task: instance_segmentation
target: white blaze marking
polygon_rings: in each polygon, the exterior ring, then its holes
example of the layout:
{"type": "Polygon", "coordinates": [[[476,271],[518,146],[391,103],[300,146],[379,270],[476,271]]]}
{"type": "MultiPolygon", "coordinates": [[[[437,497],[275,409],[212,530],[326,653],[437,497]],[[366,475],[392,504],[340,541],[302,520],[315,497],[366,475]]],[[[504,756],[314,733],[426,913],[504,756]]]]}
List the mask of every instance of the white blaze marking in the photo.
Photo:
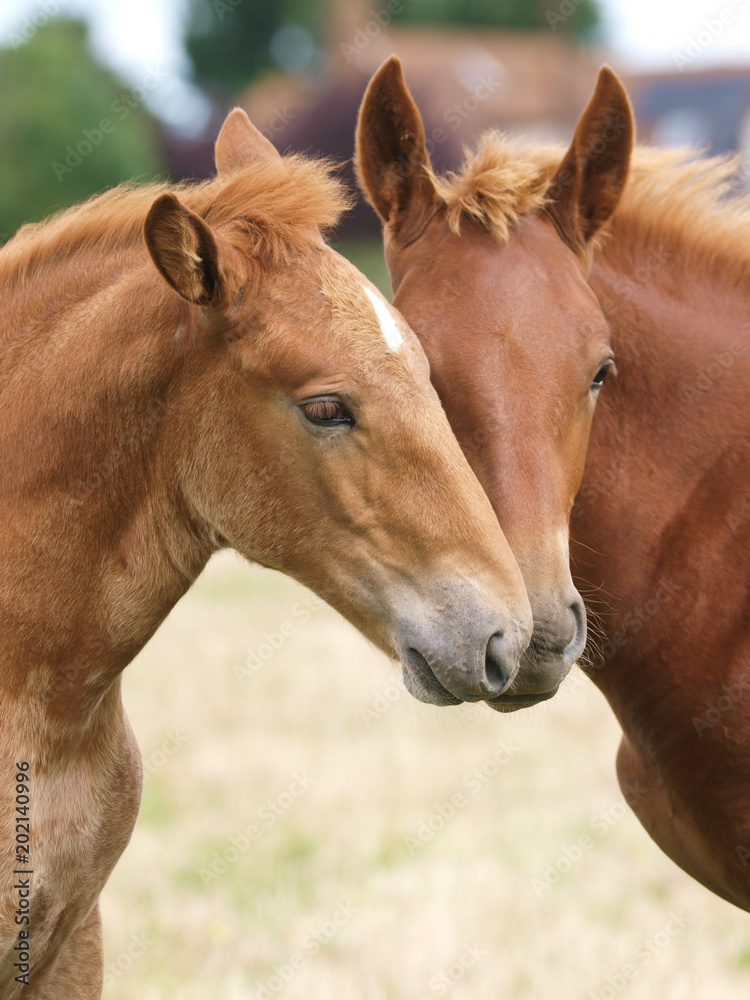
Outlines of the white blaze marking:
{"type": "Polygon", "coordinates": [[[383,336],[386,342],[391,349],[396,351],[403,342],[403,338],[390,311],[384,301],[377,296],[371,289],[363,285],[363,289],[371,302],[378,318],[383,336]]]}

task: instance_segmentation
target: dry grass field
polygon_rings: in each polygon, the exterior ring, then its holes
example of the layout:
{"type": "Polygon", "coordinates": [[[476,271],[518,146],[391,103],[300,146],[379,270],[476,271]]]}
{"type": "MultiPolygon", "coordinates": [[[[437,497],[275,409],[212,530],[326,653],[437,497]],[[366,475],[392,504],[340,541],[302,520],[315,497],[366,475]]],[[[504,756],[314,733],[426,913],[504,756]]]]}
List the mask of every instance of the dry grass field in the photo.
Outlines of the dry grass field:
{"type": "Polygon", "coordinates": [[[124,676],[124,700],[141,747],[147,775],[142,810],[132,841],[103,894],[107,1000],[418,1000],[445,997],[455,1000],[746,1000],[750,994],[750,918],[696,885],[659,852],[624,805],[615,781],[613,761],[619,733],[604,699],[579,672],[571,676],[553,702],[509,717],[480,706],[439,709],[418,704],[404,692],[399,671],[331,610],[290,580],[222,553],[210,566],[124,676]]]}

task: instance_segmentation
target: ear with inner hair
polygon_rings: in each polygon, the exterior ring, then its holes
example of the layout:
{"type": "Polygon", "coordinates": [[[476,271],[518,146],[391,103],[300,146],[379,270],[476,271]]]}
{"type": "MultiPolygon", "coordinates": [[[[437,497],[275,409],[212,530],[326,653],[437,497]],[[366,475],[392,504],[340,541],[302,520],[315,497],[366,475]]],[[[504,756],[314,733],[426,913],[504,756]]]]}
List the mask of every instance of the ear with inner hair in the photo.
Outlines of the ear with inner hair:
{"type": "Polygon", "coordinates": [[[191,304],[220,308],[229,298],[233,288],[231,263],[237,252],[216,234],[206,222],[183,204],[174,194],[166,193],[155,200],[146,218],[144,226],[144,239],[155,266],[171,287],[191,304]]]}
{"type": "Polygon", "coordinates": [[[591,240],[616,209],[627,179],[634,140],[634,123],[631,107],[622,83],[609,67],[603,66],[600,70],[595,90],[577,125],[572,142],[553,178],[547,193],[550,200],[545,211],[554,221],[561,236],[575,252],[582,254],[591,240]]]}
{"type": "Polygon", "coordinates": [[[361,106],[356,133],[355,163],[360,186],[392,235],[405,243],[417,237],[433,214],[439,202],[431,177],[431,168],[421,116],[405,84],[400,60],[392,55],[380,68],[370,81],[361,106]]]}
{"type": "MultiPolygon", "coordinates": [[[[232,292],[231,261],[236,255],[232,247],[218,236],[203,219],[184,205],[174,194],[166,193],[155,200],[145,220],[144,239],[155,266],[171,287],[192,304],[217,307],[225,303],[232,292]]],[[[218,175],[223,176],[238,172],[254,164],[280,161],[281,157],[275,148],[250,121],[246,113],[241,108],[235,108],[227,116],[218,135],[215,146],[215,159],[218,175]]]]}
{"type": "MultiPolygon", "coordinates": [[[[364,96],[357,125],[355,162],[360,186],[386,226],[387,235],[404,245],[417,237],[436,210],[444,202],[446,178],[435,179],[426,148],[423,122],[404,81],[401,62],[392,55],[373,76],[364,96]]],[[[615,210],[626,183],[634,138],[633,116],[625,90],[613,71],[604,65],[600,71],[595,91],[577,126],[573,139],[547,188],[545,210],[567,244],[578,254],[585,257],[588,244],[615,210]]],[[[545,202],[543,186],[535,199],[540,206],[545,202]]],[[[493,198],[480,188],[474,196],[493,198]]],[[[538,183],[545,184],[540,164],[538,183]]],[[[455,187],[453,179],[447,179],[447,188],[455,187]]],[[[517,216],[509,212],[511,221],[517,216]]]]}

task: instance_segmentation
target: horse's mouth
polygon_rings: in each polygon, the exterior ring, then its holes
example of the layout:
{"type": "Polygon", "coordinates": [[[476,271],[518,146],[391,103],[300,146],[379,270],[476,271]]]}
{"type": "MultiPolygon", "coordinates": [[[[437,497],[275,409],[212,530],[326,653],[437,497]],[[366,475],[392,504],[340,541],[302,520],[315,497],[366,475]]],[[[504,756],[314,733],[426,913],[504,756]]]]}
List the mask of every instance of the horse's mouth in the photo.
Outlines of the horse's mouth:
{"type": "Polygon", "coordinates": [[[491,700],[486,701],[487,705],[496,711],[501,712],[511,712],[530,707],[550,699],[556,694],[560,686],[559,682],[554,688],[546,692],[530,694],[505,694],[491,700]]]}
{"type": "Polygon", "coordinates": [[[507,692],[486,702],[494,710],[500,712],[511,712],[528,708],[552,698],[558,691],[563,680],[571,668],[573,662],[566,659],[563,648],[557,649],[532,640],[522,659],[518,673],[507,692]]]}
{"type": "Polygon", "coordinates": [[[402,668],[404,684],[408,691],[415,699],[430,704],[444,706],[461,704],[462,700],[447,690],[438,679],[426,659],[415,648],[409,648],[403,660],[402,668]]]}
{"type": "MultiPolygon", "coordinates": [[[[402,662],[404,684],[408,691],[415,699],[430,704],[441,706],[451,706],[462,704],[463,700],[452,693],[441,683],[423,655],[413,648],[408,648],[402,662]]],[[[499,712],[511,712],[530,707],[550,699],[558,692],[562,678],[551,689],[538,693],[507,693],[490,700],[485,700],[486,705],[499,712]]]]}

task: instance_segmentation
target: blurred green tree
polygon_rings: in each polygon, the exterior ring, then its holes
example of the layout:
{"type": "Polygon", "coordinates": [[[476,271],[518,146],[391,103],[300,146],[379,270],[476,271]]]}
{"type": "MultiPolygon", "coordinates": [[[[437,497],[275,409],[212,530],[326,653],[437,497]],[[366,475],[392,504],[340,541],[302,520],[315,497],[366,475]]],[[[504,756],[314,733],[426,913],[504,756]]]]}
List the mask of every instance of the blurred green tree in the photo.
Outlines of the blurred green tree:
{"type": "Polygon", "coordinates": [[[600,15],[597,0],[403,0],[400,11],[395,13],[394,21],[438,24],[457,23],[473,26],[488,26],[517,30],[549,30],[584,38],[591,37],[600,24],[600,15]]]}
{"type": "MultiPolygon", "coordinates": [[[[272,4],[243,0],[192,0],[186,47],[193,63],[198,83],[222,98],[228,98],[260,73],[275,66],[293,70],[306,68],[321,57],[317,47],[324,35],[328,18],[337,6],[330,0],[276,0],[272,4]]],[[[369,4],[364,3],[362,13],[365,20],[381,8],[389,21],[482,26],[522,30],[544,30],[586,38],[593,34],[601,21],[597,0],[389,0],[374,0],[369,4]]]]}
{"type": "Polygon", "coordinates": [[[192,0],[186,48],[193,63],[198,84],[224,98],[231,96],[262,72],[275,66],[293,70],[306,68],[318,59],[317,41],[324,31],[328,5],[326,0],[276,0],[266,3],[237,0],[192,0]]]}
{"type": "Polygon", "coordinates": [[[98,64],[89,51],[86,25],[73,19],[54,19],[34,33],[29,41],[14,48],[0,49],[0,89],[5,98],[0,104],[0,178],[0,241],[6,240],[23,222],[40,220],[53,210],[73,204],[100,190],[136,176],[151,178],[163,169],[155,122],[142,103],[146,93],[161,82],[155,71],[134,88],[123,84],[112,72],[98,64]]]}

